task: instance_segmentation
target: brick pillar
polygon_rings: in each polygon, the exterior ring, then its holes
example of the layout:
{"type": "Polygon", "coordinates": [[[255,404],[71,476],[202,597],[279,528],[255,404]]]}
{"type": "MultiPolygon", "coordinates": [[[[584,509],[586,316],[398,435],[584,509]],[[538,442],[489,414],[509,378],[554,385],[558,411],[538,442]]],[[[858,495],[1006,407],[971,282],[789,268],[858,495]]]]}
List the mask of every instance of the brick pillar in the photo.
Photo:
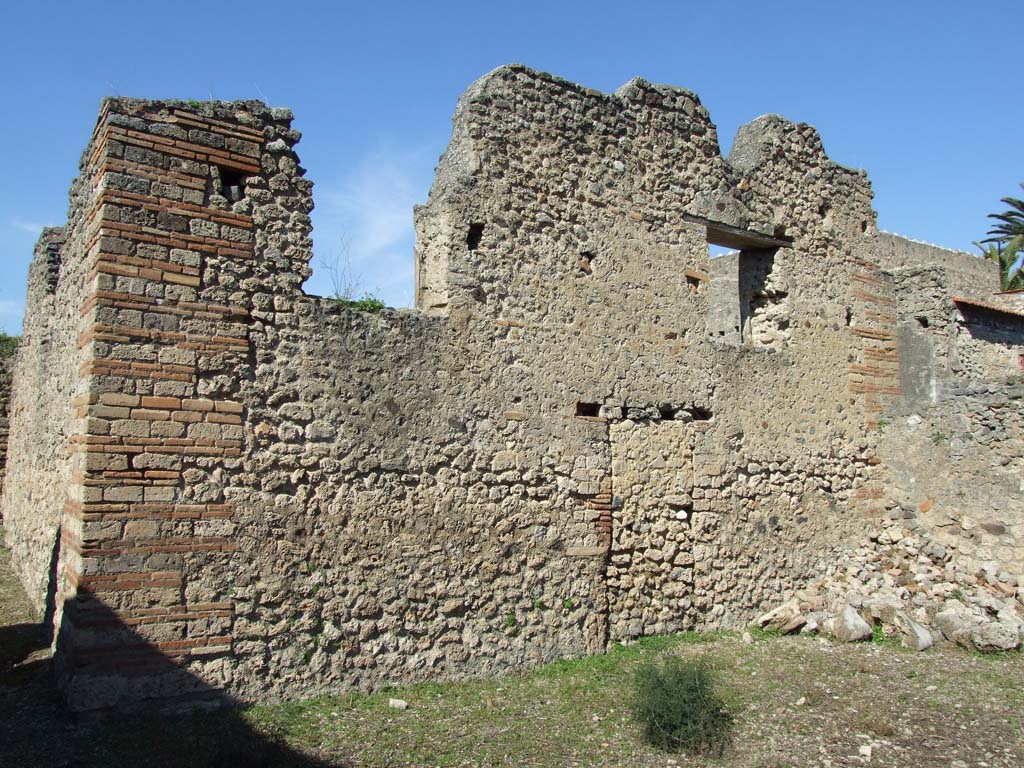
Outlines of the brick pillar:
{"type": "Polygon", "coordinates": [[[895,329],[897,324],[895,291],[892,278],[881,271],[877,264],[861,259],[856,259],[852,274],[850,295],[852,306],[851,333],[860,340],[862,360],[849,368],[849,389],[861,404],[868,429],[877,429],[886,404],[900,396],[899,367],[899,352],[895,329]]]}
{"type": "MultiPolygon", "coordinates": [[[[897,305],[893,280],[875,262],[857,258],[853,260],[850,286],[851,317],[850,332],[858,339],[861,349],[861,360],[849,366],[848,388],[861,408],[868,432],[877,432],[885,427],[884,414],[886,406],[899,398],[901,394],[899,373],[899,349],[896,335],[897,305]]],[[[883,517],[886,499],[882,471],[877,458],[868,456],[865,482],[854,493],[854,504],[860,514],[871,519],[883,517]]]]}
{"type": "Polygon", "coordinates": [[[278,136],[265,107],[256,103],[214,104],[196,110],[184,104],[117,100],[105,101],[86,166],[96,193],[86,217],[87,297],[81,309],[81,385],[73,405],[77,427],[71,441],[73,476],[62,534],[63,606],[56,651],[59,669],[73,708],[84,709],[116,705],[137,699],[213,693],[224,684],[232,648],[233,605],[230,598],[229,561],[236,544],[235,510],[223,490],[242,453],[246,412],[239,395],[242,380],[251,376],[250,329],[253,287],[241,287],[257,273],[251,187],[258,188],[266,137],[278,136]]]}

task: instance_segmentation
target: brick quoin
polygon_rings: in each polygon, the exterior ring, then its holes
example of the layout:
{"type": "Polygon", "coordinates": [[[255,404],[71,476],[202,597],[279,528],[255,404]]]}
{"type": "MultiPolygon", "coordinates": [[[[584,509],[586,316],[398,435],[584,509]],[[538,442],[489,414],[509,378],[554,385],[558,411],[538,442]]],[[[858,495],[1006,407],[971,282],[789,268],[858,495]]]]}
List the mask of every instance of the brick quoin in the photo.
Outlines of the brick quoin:
{"type": "Polygon", "coordinates": [[[232,504],[191,504],[182,496],[188,467],[214,472],[225,457],[238,456],[245,409],[235,400],[201,395],[204,378],[215,374],[203,365],[204,358],[218,355],[218,373],[249,356],[248,307],[203,299],[210,287],[204,276],[228,261],[253,261],[252,216],[210,206],[211,166],[259,175],[264,132],[182,111],[150,113],[108,101],[96,127],[86,173],[98,190],[82,221],[87,289],[80,310],[81,389],[72,402],[78,427],[69,445],[75,470],[62,534],[64,574],[57,665],[74,707],[91,708],[130,699],[141,675],[163,679],[178,672],[166,664],[168,658],[185,665],[193,655],[207,660],[232,652],[233,602],[192,597],[191,584],[207,565],[205,556],[234,552],[234,539],[188,532],[205,520],[229,525],[236,511],[232,504]],[[152,131],[176,127],[201,130],[202,141],[177,141],[152,131]],[[108,673],[131,668],[131,682],[119,687],[108,673]],[[182,424],[179,436],[157,434],[160,422],[182,424]],[[132,529],[145,522],[147,535],[139,538],[132,529]],[[147,130],[125,129],[124,122],[147,126],[147,130]]]}

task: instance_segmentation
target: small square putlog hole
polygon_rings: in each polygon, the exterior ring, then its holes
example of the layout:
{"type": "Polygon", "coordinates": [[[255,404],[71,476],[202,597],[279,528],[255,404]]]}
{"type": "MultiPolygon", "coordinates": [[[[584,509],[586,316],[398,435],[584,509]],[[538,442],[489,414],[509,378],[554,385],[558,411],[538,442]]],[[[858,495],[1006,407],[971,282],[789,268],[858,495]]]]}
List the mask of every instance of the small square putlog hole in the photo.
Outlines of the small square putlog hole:
{"type": "Polygon", "coordinates": [[[575,416],[580,417],[598,417],[600,414],[600,403],[577,401],[575,408],[575,416]]]}
{"type": "Polygon", "coordinates": [[[231,202],[237,202],[243,199],[245,192],[245,186],[246,174],[242,171],[222,166],[218,167],[221,186],[221,195],[231,202]]]}
{"type": "Polygon", "coordinates": [[[471,223],[468,230],[466,240],[467,246],[470,251],[475,251],[480,246],[484,231],[484,223],[471,223]]]}
{"type": "Polygon", "coordinates": [[[690,294],[695,295],[699,294],[704,283],[709,280],[709,274],[698,270],[686,269],[684,275],[688,288],[690,294]]]}

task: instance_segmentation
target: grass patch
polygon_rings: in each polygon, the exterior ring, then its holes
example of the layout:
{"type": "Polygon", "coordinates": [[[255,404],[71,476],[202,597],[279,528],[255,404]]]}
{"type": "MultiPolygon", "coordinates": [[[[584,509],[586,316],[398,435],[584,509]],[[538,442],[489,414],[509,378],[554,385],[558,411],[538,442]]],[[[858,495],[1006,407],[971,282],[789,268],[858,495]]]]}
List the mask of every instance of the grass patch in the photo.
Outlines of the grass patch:
{"type": "Polygon", "coordinates": [[[881,738],[887,738],[892,737],[895,733],[895,729],[890,718],[885,714],[878,712],[869,712],[860,715],[856,722],[857,728],[881,738]]]}
{"type": "Polygon", "coordinates": [[[752,624],[748,629],[748,631],[753,638],[759,640],[766,640],[775,638],[779,638],[784,636],[779,630],[762,628],[752,624]]]}
{"type": "Polygon", "coordinates": [[[903,646],[898,636],[894,635],[886,635],[884,631],[883,626],[879,623],[872,625],[872,631],[871,642],[875,645],[898,649],[903,649],[903,646]]]}

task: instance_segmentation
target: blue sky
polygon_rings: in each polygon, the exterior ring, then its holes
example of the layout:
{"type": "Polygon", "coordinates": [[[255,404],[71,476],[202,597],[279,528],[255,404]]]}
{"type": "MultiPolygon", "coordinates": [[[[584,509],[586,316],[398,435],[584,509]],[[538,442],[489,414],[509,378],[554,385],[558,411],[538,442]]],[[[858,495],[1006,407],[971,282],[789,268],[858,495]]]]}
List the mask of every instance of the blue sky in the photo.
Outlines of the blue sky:
{"type": "Polygon", "coordinates": [[[1024,177],[1024,101],[1019,96],[1019,34],[1024,16],[1022,2],[713,2],[408,2],[191,2],[57,2],[8,4],[0,36],[0,66],[4,88],[4,118],[0,123],[5,169],[0,187],[0,329],[20,333],[27,266],[39,228],[64,222],[68,189],[103,95],[195,99],[257,98],[296,110],[295,126],[305,134],[298,151],[315,185],[315,275],[306,287],[313,293],[331,292],[331,282],[324,266],[346,255],[363,288],[398,306],[410,303],[412,290],[412,205],[426,199],[435,163],[447,144],[454,102],[471,81],[500,64],[517,61],[608,92],[635,75],[696,90],[718,127],[725,152],[738,126],[767,111],[816,125],[833,160],[869,170],[882,229],[965,250],[989,228],[985,214],[1002,209],[999,198],[1018,194],[1024,177]]]}

